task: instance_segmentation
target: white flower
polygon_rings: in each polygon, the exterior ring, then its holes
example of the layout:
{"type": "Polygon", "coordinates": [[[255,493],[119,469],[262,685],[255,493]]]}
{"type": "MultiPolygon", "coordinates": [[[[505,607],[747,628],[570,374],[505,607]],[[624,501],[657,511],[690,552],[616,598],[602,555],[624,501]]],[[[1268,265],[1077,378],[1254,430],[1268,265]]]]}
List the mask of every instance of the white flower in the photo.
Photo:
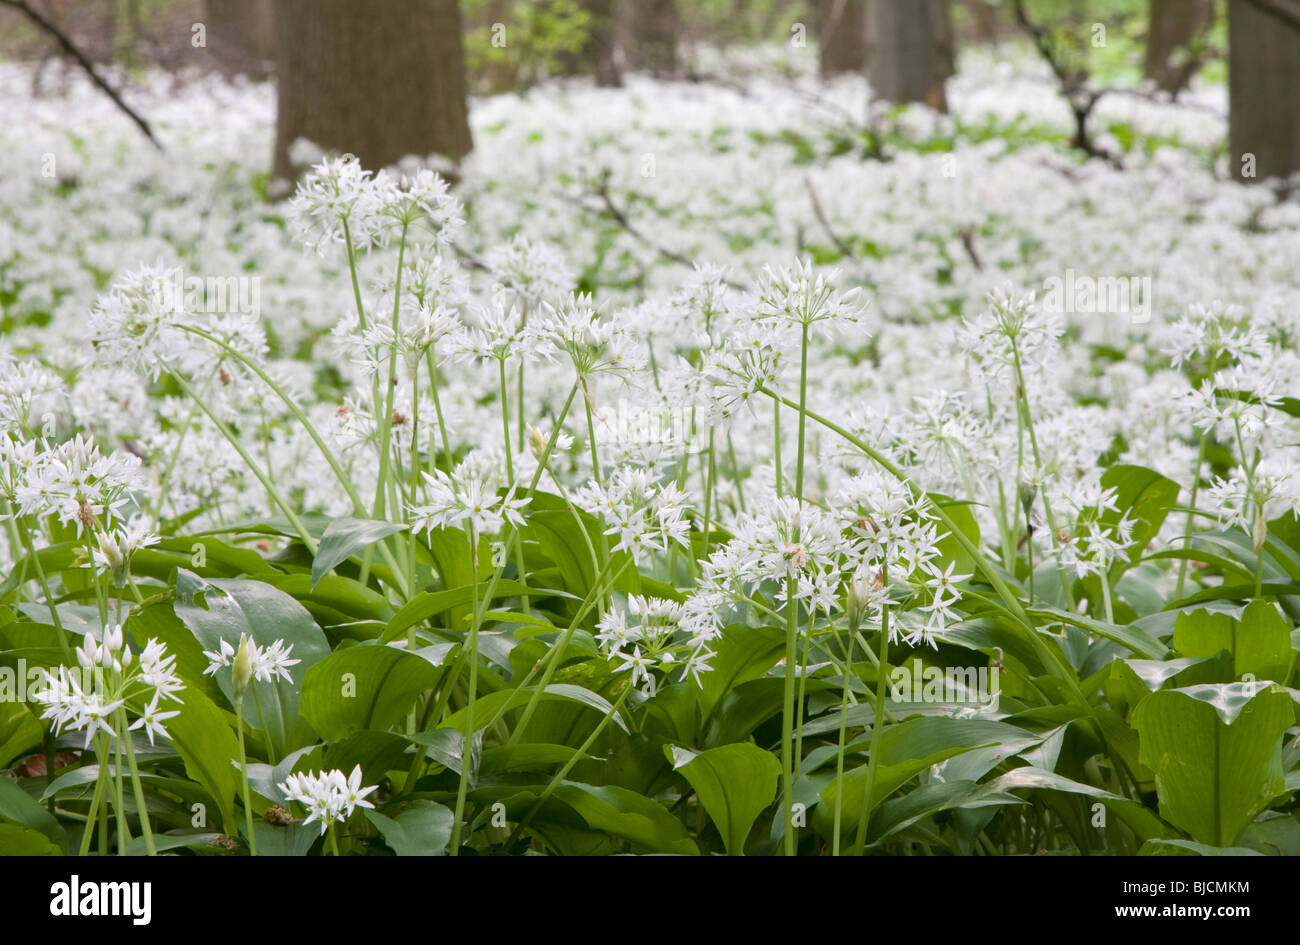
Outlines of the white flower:
{"type": "Polygon", "coordinates": [[[341,770],[336,769],[320,773],[297,773],[289,775],[285,782],[280,782],[278,786],[287,799],[304,804],[309,812],[303,823],[318,821],[323,835],[331,823],[345,821],[358,807],[373,808],[373,804],[365,799],[371,793],[377,790],[377,786],[361,787],[362,772],[359,763],[346,779],[341,770]]]}

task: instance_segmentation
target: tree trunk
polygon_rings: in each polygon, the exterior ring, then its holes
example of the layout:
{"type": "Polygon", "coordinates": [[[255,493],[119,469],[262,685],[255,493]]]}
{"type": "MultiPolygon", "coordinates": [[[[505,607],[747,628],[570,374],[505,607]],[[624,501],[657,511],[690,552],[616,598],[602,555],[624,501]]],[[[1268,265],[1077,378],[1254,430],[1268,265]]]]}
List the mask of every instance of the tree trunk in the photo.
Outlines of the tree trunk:
{"type": "Polygon", "coordinates": [[[221,70],[228,74],[244,74],[264,79],[273,72],[275,54],[275,40],[274,17],[271,0],[205,0],[204,20],[207,48],[221,70]]]}
{"type": "MultiPolygon", "coordinates": [[[[871,0],[868,12],[868,77],[874,93],[884,100],[902,103],[921,102],[941,111],[947,110],[944,82],[952,64],[940,46],[939,7],[926,0],[871,0]]],[[[946,1],[941,6],[946,19],[946,1]]]]}
{"type": "Polygon", "coordinates": [[[1286,177],[1300,170],[1300,52],[1300,27],[1246,0],[1228,0],[1230,117],[1229,128],[1231,172],[1240,180],[1286,177]]]}
{"type": "Polygon", "coordinates": [[[866,62],[866,0],[820,0],[818,11],[818,28],[820,55],[820,72],[823,78],[845,73],[859,73],[864,69],[866,62]]]}
{"type": "Polygon", "coordinates": [[[564,69],[567,74],[594,74],[599,87],[617,87],[623,84],[615,56],[614,27],[616,0],[579,0],[581,7],[589,18],[587,37],[581,49],[570,56],[565,56],[564,69]]]}
{"type": "Polygon", "coordinates": [[[630,12],[627,41],[624,45],[628,63],[632,68],[649,71],[656,76],[672,76],[678,71],[677,48],[681,27],[675,0],[636,0],[628,5],[630,12]]]}
{"type": "Polygon", "coordinates": [[[367,169],[380,169],[410,154],[422,157],[435,153],[457,161],[471,150],[463,60],[460,12],[456,0],[369,0],[364,4],[349,0],[274,0],[279,98],[273,170],[278,177],[296,176],[288,155],[293,142],[302,137],[327,150],[353,153],[367,169]]]}
{"type": "Polygon", "coordinates": [[[956,40],[953,27],[949,0],[929,0],[936,47],[938,80],[942,83],[956,74],[956,40]]]}
{"type": "Polygon", "coordinates": [[[1146,78],[1153,80],[1161,90],[1176,95],[1186,87],[1199,65],[1199,58],[1190,47],[1214,19],[1214,0],[1149,0],[1149,27],[1144,71],[1146,78]]]}

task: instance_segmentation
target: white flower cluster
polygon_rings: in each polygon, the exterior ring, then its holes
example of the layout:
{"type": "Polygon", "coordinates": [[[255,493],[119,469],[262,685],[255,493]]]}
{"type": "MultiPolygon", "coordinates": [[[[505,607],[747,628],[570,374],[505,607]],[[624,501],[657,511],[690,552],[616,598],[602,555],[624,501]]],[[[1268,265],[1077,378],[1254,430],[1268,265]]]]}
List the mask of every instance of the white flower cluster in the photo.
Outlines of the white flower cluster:
{"type": "Polygon", "coordinates": [[[341,823],[351,816],[357,807],[370,808],[375,806],[365,798],[377,789],[377,785],[361,787],[362,772],[358,764],[348,776],[338,769],[320,773],[308,772],[291,774],[277,785],[288,801],[301,803],[307,808],[308,814],[303,823],[319,822],[322,836],[332,823],[341,823]]]}
{"type": "Polygon", "coordinates": [[[41,717],[53,720],[55,731],[84,731],[87,750],[100,730],[115,738],[126,734],[113,726],[133,715],[135,719],[127,724],[126,732],[143,728],[152,745],[156,736],[169,737],[163,722],[178,714],[178,710],[165,710],[160,707],[160,700],[182,703],[177,695],[184,687],[175,669],[175,657],[167,653],[165,645],[155,639],[150,639],[137,659],[126,642],[122,625],[105,627],[100,640],[88,634],[75,653],[81,672],[62,665],[56,674],[47,674],[47,683],[34,697],[45,707],[41,717]]]}
{"type": "Polygon", "coordinates": [[[277,677],[287,682],[294,682],[288,669],[302,661],[291,657],[293,644],[286,645],[281,638],[264,647],[260,647],[244,636],[237,645],[224,638],[219,641],[218,649],[214,651],[203,651],[203,655],[208,658],[209,664],[204,671],[204,675],[214,675],[223,668],[233,667],[241,647],[247,646],[251,668],[250,679],[263,682],[273,682],[277,677]]]}
{"type": "Polygon", "coordinates": [[[627,610],[613,609],[606,612],[597,626],[596,639],[607,659],[621,661],[615,672],[631,671],[631,685],[651,682],[654,670],[670,673],[680,667],[682,671],[681,682],[691,677],[699,685],[700,673],[709,671],[708,659],[714,655],[701,640],[693,637],[682,628],[684,609],[681,604],[659,598],[632,595],[627,598],[627,610]]]}

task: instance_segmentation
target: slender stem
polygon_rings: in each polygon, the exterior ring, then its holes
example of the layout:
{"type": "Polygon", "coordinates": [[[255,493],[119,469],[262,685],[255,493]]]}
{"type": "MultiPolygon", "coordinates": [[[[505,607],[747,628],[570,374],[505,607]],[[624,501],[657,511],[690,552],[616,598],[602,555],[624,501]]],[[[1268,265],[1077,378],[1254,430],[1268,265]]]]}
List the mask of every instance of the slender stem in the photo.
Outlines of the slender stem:
{"type": "Polygon", "coordinates": [[[131,835],[126,815],[122,757],[122,740],[125,734],[124,730],[119,726],[119,732],[115,741],[115,761],[113,773],[113,780],[115,796],[114,801],[118,839],[117,840],[117,856],[125,856],[127,847],[131,839],[131,835]]]}
{"type": "MultiPolygon", "coordinates": [[[[514,730],[505,745],[506,750],[512,749],[524,732],[541,697],[554,674],[562,662],[570,640],[580,623],[595,603],[604,597],[602,579],[609,569],[609,562],[598,575],[581,606],[555,646],[551,647],[542,661],[545,666],[541,680],[535,686],[514,730]]],[[[616,574],[603,584],[610,585],[617,581],[633,560],[628,558],[616,574]]],[[[529,685],[538,666],[534,666],[516,688],[523,689],[529,685]]],[[[504,705],[492,722],[500,718],[507,709],[504,705]]]]}
{"type": "Polygon", "coordinates": [[[781,456],[781,404],[784,399],[772,395],[774,399],[773,430],[775,480],[775,490],[777,498],[781,498],[783,494],[783,480],[781,456]]]}
{"type": "Polygon", "coordinates": [[[257,852],[249,783],[247,773],[247,765],[242,714],[243,700],[241,696],[235,700],[239,757],[242,786],[242,795],[245,814],[245,822],[249,847],[250,855],[257,856],[257,852]]]}
{"type": "Polygon", "coordinates": [[[122,729],[122,739],[125,744],[126,755],[135,801],[146,848],[149,856],[157,855],[156,849],[132,740],[127,730],[127,718],[125,709],[118,709],[119,723],[122,729]]]}
{"type": "Polygon", "coordinates": [[[887,605],[882,610],[879,637],[879,658],[878,662],[872,739],[870,745],[868,767],[854,850],[856,855],[861,856],[864,851],[869,819],[872,808],[872,795],[881,752],[881,745],[885,712],[885,696],[889,672],[888,656],[889,636],[889,609],[887,605]]]}
{"type": "Polygon", "coordinates": [[[393,310],[391,324],[393,338],[389,356],[387,376],[387,389],[385,393],[384,412],[380,419],[380,434],[379,438],[380,464],[372,515],[377,519],[384,515],[386,489],[388,485],[388,474],[391,463],[391,450],[390,443],[396,390],[400,304],[402,275],[408,225],[403,223],[395,280],[393,310]]]}
{"type": "Polygon", "coordinates": [[[575,750],[562,768],[556,773],[538,798],[533,804],[522,821],[518,824],[507,842],[508,847],[521,831],[525,829],[542,806],[577,762],[585,755],[608,724],[621,710],[634,687],[628,684],[611,708],[610,712],[603,716],[579,748],[575,750]]]}
{"type": "Polygon", "coordinates": [[[843,788],[844,759],[845,755],[847,710],[851,692],[850,681],[853,662],[853,649],[856,627],[852,627],[848,637],[848,643],[844,669],[837,743],[836,768],[836,784],[841,786],[835,796],[832,838],[832,856],[840,856],[843,788]]]}
{"type": "Polygon", "coordinates": [[[593,469],[593,477],[598,486],[602,483],[593,416],[591,397],[587,384],[585,376],[581,376],[581,381],[584,398],[585,411],[593,469]]]}
{"type": "Polygon", "coordinates": [[[702,558],[709,558],[712,502],[716,479],[715,442],[715,430],[710,426],[708,451],[709,457],[706,472],[706,479],[704,493],[704,517],[702,558]]]}
{"type": "Polygon", "coordinates": [[[807,370],[809,327],[805,322],[802,327],[801,342],[801,351],[797,443],[796,498],[802,503],[804,488],[805,438],[807,370]]]}
{"type": "Polygon", "coordinates": [[[462,830],[462,823],[473,752],[475,702],[477,698],[478,648],[478,632],[483,610],[479,601],[479,590],[477,560],[477,533],[472,526],[469,531],[469,539],[474,560],[473,573],[473,599],[471,625],[467,644],[469,665],[469,675],[465,730],[461,748],[460,770],[449,855],[454,857],[458,855],[462,830]]]}
{"type": "MultiPolygon", "coordinates": [[[[26,552],[28,560],[31,560],[36,571],[37,578],[53,624],[56,629],[61,651],[65,660],[72,662],[72,651],[67,632],[62,622],[49,589],[47,576],[27,529],[16,529],[20,536],[22,545],[26,552]]],[[[13,523],[12,506],[6,501],[5,508],[8,520],[13,523]]]]}
{"type": "Polygon", "coordinates": [[[782,736],[781,756],[782,764],[782,785],[784,812],[784,852],[786,856],[796,856],[797,844],[793,822],[793,789],[799,761],[794,755],[793,736],[795,691],[797,668],[797,605],[795,601],[796,581],[792,572],[787,576],[786,625],[786,638],[783,685],[782,736]]]}
{"type": "Polygon", "coordinates": [[[801,762],[803,755],[803,738],[804,710],[806,695],[807,669],[809,662],[809,653],[814,627],[816,610],[810,606],[807,619],[807,629],[803,642],[797,693],[795,701],[794,736],[794,748],[793,757],[801,762]]]}
{"type": "Polygon", "coordinates": [[[288,502],[284,499],[271,481],[263,472],[226,424],[215,415],[179,373],[171,372],[181,389],[194,400],[222,434],[228,440],[244,462],[266,490],[270,498],[281,510],[314,557],[318,544],[288,502]]]}
{"type": "MultiPolygon", "coordinates": [[[[88,809],[85,827],[80,843],[78,855],[83,857],[88,855],[90,846],[93,839],[96,816],[100,812],[103,799],[104,786],[107,775],[107,759],[98,744],[96,750],[99,763],[95,786],[90,805],[88,809]]],[[[101,843],[101,854],[105,851],[101,843]]]]}

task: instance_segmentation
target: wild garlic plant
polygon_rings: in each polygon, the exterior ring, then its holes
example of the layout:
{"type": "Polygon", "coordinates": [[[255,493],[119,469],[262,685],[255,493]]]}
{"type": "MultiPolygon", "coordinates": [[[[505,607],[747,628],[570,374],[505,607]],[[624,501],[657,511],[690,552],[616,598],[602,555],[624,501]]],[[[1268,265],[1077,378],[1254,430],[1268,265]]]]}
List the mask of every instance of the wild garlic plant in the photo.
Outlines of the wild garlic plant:
{"type": "MultiPolygon", "coordinates": [[[[1159,793],[1172,776],[1132,747],[1154,737],[1136,706],[1195,701],[1197,687],[1149,674],[1188,659],[1225,700],[1285,698],[1294,665],[1217,655],[1238,624],[1281,641],[1294,625],[1296,295],[1289,211],[1216,180],[1193,152],[1218,134],[1199,110],[1164,105],[1145,118],[1194,145],[1133,150],[1130,170],[1049,167],[1040,148],[966,139],[952,128],[1005,127],[990,97],[1051,125],[1034,89],[988,70],[993,95],[954,96],[951,120],[914,115],[899,125],[896,160],[865,161],[788,89],[760,86],[749,98],[656,85],[655,108],[581,88],[492,103],[455,189],[417,164],[373,174],[348,157],[323,159],[283,207],[252,199],[254,122],[213,143],[176,135],[183,154],[217,148],[233,177],[181,170],[124,205],[100,181],[120,178],[115,149],[85,155],[83,180],[62,194],[7,180],[1,303],[16,329],[0,350],[0,494],[6,503],[0,651],[43,652],[52,679],[69,678],[38,742],[74,847],[120,853],[165,824],[173,850],[201,844],[227,853],[516,852],[1005,852],[1125,850],[1182,838],[1218,847],[1256,843],[1289,802],[1276,799],[1246,834],[1200,836],[1159,793]],[[1062,267],[1160,273],[1152,320],[1053,310],[1039,287],[1062,267]],[[179,703],[133,682],[126,697],[71,688],[83,651],[111,638],[124,681],[155,655],[185,687],[179,703]],[[892,696],[894,677],[955,668],[1001,671],[1000,703],[956,706],[892,696]],[[175,289],[185,265],[261,277],[265,317],[209,309],[175,289]],[[639,176],[596,124],[680,155],[681,173],[639,176]],[[608,162],[608,207],[581,189],[590,178],[538,170],[608,162]],[[57,782],[68,755],[99,768],[83,790],[57,782]],[[213,195],[202,230],[180,193],[213,195]],[[1084,806],[1102,802],[1117,817],[1094,835],[1084,806]],[[1026,186],[1061,213],[1023,214],[1026,186]],[[941,175],[947,148],[961,157],[959,181],[941,175]],[[799,181],[803,186],[730,187],[734,180],[799,181]],[[1246,693],[1242,672],[1279,686],[1246,693]],[[557,108],[592,121],[553,122],[557,108]]],[[[850,107],[866,90],[849,78],[824,93],[850,107]]],[[[38,161],[37,144],[9,135],[15,155],[38,161]]],[[[1175,730],[1201,734],[1210,723],[1187,712],[1175,730]]],[[[183,103],[216,128],[222,118],[190,96],[183,103]]],[[[50,784],[21,778],[35,798],[50,784]]]]}

